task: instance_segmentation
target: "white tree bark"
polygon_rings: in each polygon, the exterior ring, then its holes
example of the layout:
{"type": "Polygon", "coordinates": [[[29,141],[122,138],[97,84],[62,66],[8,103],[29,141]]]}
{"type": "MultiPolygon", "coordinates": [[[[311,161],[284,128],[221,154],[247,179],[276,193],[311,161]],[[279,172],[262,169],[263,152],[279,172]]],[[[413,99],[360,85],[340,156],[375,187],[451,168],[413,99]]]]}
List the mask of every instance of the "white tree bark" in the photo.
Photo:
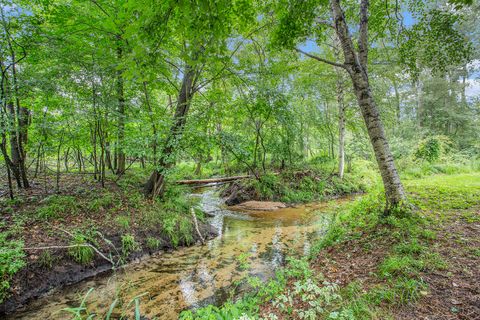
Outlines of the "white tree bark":
{"type": "Polygon", "coordinates": [[[368,0],[362,0],[360,7],[360,20],[358,48],[358,54],[355,49],[353,43],[343,11],[340,4],[340,0],[331,0],[330,4],[336,33],[341,45],[345,61],[344,66],[350,75],[359,106],[366,125],[369,137],[372,145],[383,182],[385,190],[387,205],[387,209],[400,205],[406,201],[406,195],[397,171],[394,162],[380,117],[377,106],[372,94],[369,82],[367,69],[368,53],[368,10],[369,4],[368,0]]]}

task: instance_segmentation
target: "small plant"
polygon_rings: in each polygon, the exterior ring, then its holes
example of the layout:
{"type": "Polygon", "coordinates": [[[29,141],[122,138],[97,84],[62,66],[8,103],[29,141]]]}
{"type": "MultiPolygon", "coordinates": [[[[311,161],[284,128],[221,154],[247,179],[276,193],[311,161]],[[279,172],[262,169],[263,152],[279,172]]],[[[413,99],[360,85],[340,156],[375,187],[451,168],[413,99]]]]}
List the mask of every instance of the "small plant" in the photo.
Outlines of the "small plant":
{"type": "Polygon", "coordinates": [[[107,192],[105,192],[91,201],[88,205],[88,209],[92,211],[97,211],[107,209],[116,203],[114,203],[115,201],[114,194],[107,192]]]}
{"type": "Polygon", "coordinates": [[[46,250],[44,251],[42,251],[38,259],[38,263],[43,267],[49,269],[51,269],[53,266],[56,260],[56,257],[52,255],[52,254],[50,251],[46,250]]]}
{"type": "Polygon", "coordinates": [[[240,254],[237,259],[239,263],[239,268],[242,270],[246,270],[250,268],[250,263],[249,265],[248,259],[249,259],[251,255],[249,252],[245,252],[240,254]]]}
{"type": "Polygon", "coordinates": [[[126,256],[135,251],[137,251],[140,249],[140,245],[136,242],[134,236],[131,234],[126,234],[121,236],[122,250],[123,255],[126,256]]]}
{"type": "Polygon", "coordinates": [[[71,257],[77,262],[82,264],[86,264],[90,263],[93,259],[94,255],[94,250],[90,247],[86,236],[80,233],[76,233],[70,243],[70,245],[74,247],[69,248],[68,252],[71,257]]]}
{"type": "Polygon", "coordinates": [[[146,240],[146,244],[148,248],[152,250],[156,250],[156,249],[160,248],[161,244],[161,240],[153,237],[148,237],[146,240]]]}
{"type": "Polygon", "coordinates": [[[115,217],[115,222],[121,229],[125,231],[129,230],[130,224],[130,217],[125,215],[117,215],[119,216],[115,217]]]}
{"type": "Polygon", "coordinates": [[[416,259],[410,256],[392,255],[384,260],[382,264],[379,267],[380,275],[385,278],[390,278],[401,275],[408,276],[417,275],[418,271],[422,269],[423,265],[422,261],[416,259]]]}

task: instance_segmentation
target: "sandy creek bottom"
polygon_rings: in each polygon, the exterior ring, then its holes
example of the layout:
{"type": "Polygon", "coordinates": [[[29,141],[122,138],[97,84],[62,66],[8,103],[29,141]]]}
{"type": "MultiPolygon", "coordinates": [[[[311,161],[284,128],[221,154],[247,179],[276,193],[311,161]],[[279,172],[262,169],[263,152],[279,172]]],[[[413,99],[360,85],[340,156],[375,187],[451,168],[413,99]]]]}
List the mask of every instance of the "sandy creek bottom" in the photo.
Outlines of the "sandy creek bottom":
{"type": "MultiPolygon", "coordinates": [[[[275,269],[284,264],[286,254],[301,256],[309,253],[312,240],[322,236],[327,230],[331,216],[327,213],[329,206],[324,202],[267,212],[245,211],[241,212],[224,209],[214,189],[209,188],[195,195],[201,198],[200,204],[203,210],[215,214],[208,221],[219,230],[219,236],[209,241],[203,246],[194,246],[160,254],[106,276],[101,276],[77,284],[32,302],[25,311],[11,315],[8,319],[70,319],[69,314],[62,309],[78,306],[81,299],[90,288],[94,288],[87,300],[88,310],[105,313],[117,296],[126,302],[139,295],[144,294],[141,298],[141,311],[147,318],[168,319],[176,319],[181,311],[187,308],[197,308],[207,304],[221,304],[227,297],[233,283],[249,275],[258,277],[264,280],[274,275],[275,269]],[[239,255],[246,257],[249,269],[240,268],[239,255]]],[[[347,201],[350,199],[338,199],[337,201],[347,201]]]]}

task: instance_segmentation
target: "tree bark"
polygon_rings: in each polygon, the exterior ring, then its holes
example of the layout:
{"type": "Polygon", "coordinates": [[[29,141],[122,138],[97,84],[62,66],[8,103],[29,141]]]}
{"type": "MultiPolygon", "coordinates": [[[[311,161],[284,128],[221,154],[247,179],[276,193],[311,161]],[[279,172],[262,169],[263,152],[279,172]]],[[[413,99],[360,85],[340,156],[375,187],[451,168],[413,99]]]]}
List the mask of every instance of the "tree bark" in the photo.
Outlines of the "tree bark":
{"type": "Polygon", "coordinates": [[[395,207],[401,206],[406,200],[406,194],[395,166],[377,106],[372,94],[369,82],[367,69],[368,53],[368,10],[369,4],[368,0],[362,0],[360,7],[360,31],[358,47],[358,54],[356,53],[344,14],[340,4],[340,0],[331,0],[331,10],[334,20],[334,24],[337,36],[340,41],[345,61],[345,66],[351,78],[355,93],[369,136],[384,185],[386,197],[386,207],[387,211],[395,207]]]}
{"type": "MultiPolygon", "coordinates": [[[[123,72],[120,68],[117,71],[117,88],[118,110],[118,133],[117,156],[117,161],[116,174],[119,175],[123,174],[125,170],[126,160],[124,149],[125,129],[125,108],[124,85],[123,72]]],[[[120,42],[117,47],[117,59],[119,64],[121,64],[123,55],[123,50],[120,42]]],[[[118,41],[121,42],[121,37],[119,37],[118,41]]]]}
{"type": "Polygon", "coordinates": [[[342,76],[341,71],[337,71],[337,77],[338,77],[336,85],[337,92],[338,112],[338,128],[339,132],[338,141],[338,157],[339,161],[338,172],[340,178],[343,179],[344,172],[345,156],[345,152],[344,148],[345,144],[345,115],[344,94],[344,90],[342,76]]]}
{"type": "Polygon", "coordinates": [[[195,74],[195,70],[191,67],[187,65],[184,72],[181,88],[178,95],[176,110],[173,119],[173,123],[171,127],[158,160],[158,165],[153,172],[145,185],[144,190],[145,195],[151,197],[161,196],[165,190],[165,178],[166,172],[175,164],[175,152],[179,141],[182,135],[193,94],[193,86],[195,74]]]}

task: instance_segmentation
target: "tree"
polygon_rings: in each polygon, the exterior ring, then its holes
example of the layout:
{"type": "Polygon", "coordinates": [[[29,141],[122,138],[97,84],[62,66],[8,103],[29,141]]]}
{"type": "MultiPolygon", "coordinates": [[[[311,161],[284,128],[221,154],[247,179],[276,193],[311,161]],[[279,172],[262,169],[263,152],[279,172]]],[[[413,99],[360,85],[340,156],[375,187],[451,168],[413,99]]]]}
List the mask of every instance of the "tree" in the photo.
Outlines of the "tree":
{"type": "MultiPolygon", "coordinates": [[[[372,93],[369,76],[368,67],[369,50],[372,44],[369,39],[370,19],[370,0],[362,0],[357,8],[354,3],[344,2],[348,9],[349,17],[339,0],[331,0],[327,9],[325,1],[314,1],[310,0],[300,2],[292,1],[280,2],[287,9],[279,9],[280,22],[275,41],[284,46],[294,48],[300,39],[305,39],[309,36],[317,37],[318,42],[325,38],[326,29],[332,29],[342,48],[344,63],[338,63],[306,52],[298,48],[296,50],[318,61],[346,70],[350,77],[353,87],[369,136],[385,189],[386,199],[386,212],[401,206],[406,202],[406,195],[392,156],[375,98],[372,93]],[[357,23],[356,46],[350,28],[353,23],[357,23]]],[[[374,24],[377,28],[377,37],[385,37],[393,26],[389,19],[388,4],[386,11],[374,1],[376,12],[374,24]]],[[[446,31],[452,31],[447,25],[446,31]]],[[[443,66],[439,61],[439,67],[443,66]]]]}

